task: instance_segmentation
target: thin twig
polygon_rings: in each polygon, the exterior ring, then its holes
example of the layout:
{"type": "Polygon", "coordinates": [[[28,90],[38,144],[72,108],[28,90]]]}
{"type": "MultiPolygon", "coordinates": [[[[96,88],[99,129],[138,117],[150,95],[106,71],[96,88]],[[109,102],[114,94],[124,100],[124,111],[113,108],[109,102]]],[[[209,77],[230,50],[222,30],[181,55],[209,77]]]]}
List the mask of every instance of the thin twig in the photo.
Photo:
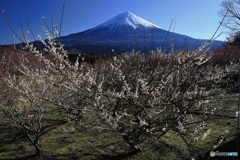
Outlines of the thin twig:
{"type": "Polygon", "coordinates": [[[52,35],[54,35],[54,29],[55,31],[54,24],[54,16],[52,14],[52,20],[51,18],[52,26],[52,35]]]}
{"type": "Polygon", "coordinates": [[[42,19],[44,23],[44,24],[47,28],[47,29],[50,33],[51,30],[48,25],[45,19],[45,17],[42,18],[42,19]]]}
{"type": "Polygon", "coordinates": [[[20,20],[20,25],[21,29],[24,39],[24,40],[27,45],[27,38],[24,32],[23,27],[21,22],[20,20]]]}
{"type": "Polygon", "coordinates": [[[38,44],[36,45],[40,48],[38,49],[42,49],[39,44],[35,36],[34,35],[34,34],[30,25],[29,24],[30,23],[26,23],[28,24],[28,28],[29,28],[30,32],[32,34],[34,41],[38,44]]]}
{"type": "Polygon", "coordinates": [[[60,23],[59,36],[60,38],[62,30],[62,25],[64,12],[65,4],[65,0],[63,4],[63,5],[61,18],[60,23]]]}
{"type": "Polygon", "coordinates": [[[6,14],[4,10],[3,11],[3,15],[9,27],[14,35],[15,37],[16,35],[17,39],[24,43],[24,42],[14,30],[6,14]]]}
{"type": "MultiPolygon", "coordinates": [[[[216,39],[215,36],[222,25],[229,11],[227,11],[221,21],[218,27],[212,36],[209,41],[211,42],[213,39],[216,39]]],[[[220,36],[219,34],[217,37],[220,36]]]]}
{"type": "Polygon", "coordinates": [[[216,35],[218,31],[222,25],[228,13],[228,11],[227,11],[221,21],[218,27],[210,39],[196,50],[196,54],[197,53],[199,52],[212,42],[214,40],[219,37],[222,33],[221,33],[216,36],[216,35]]]}
{"type": "Polygon", "coordinates": [[[169,33],[170,32],[173,21],[173,20],[172,18],[170,25],[166,36],[163,44],[162,49],[164,49],[165,44],[167,40],[169,33]]]}

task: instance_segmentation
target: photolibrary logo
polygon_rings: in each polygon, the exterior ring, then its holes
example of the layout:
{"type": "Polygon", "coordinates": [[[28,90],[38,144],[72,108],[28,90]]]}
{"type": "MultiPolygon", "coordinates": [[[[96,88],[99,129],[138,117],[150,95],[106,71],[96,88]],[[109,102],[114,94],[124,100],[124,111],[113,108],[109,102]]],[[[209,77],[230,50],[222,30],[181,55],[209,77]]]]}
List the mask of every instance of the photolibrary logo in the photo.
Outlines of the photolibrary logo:
{"type": "Polygon", "coordinates": [[[211,157],[219,156],[223,157],[224,156],[238,156],[238,152],[223,152],[215,151],[217,152],[211,151],[210,154],[211,157]]]}

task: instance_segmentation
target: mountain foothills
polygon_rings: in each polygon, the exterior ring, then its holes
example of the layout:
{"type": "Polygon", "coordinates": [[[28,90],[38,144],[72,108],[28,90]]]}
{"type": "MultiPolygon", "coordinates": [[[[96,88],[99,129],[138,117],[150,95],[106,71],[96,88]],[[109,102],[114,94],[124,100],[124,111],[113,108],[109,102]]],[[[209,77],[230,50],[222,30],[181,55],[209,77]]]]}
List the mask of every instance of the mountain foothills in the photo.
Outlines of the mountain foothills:
{"type": "MultiPolygon", "coordinates": [[[[72,34],[65,36],[60,37],[60,41],[64,44],[66,49],[72,52],[80,53],[97,54],[102,53],[100,54],[120,53],[135,50],[135,51],[148,52],[152,50],[162,49],[165,51],[169,51],[173,48],[176,50],[192,50],[197,48],[209,40],[196,39],[185,35],[179,34],[165,30],[156,25],[141,18],[130,12],[126,12],[120,14],[105,22],[91,29],[86,30],[82,32],[72,34]]],[[[207,47],[211,48],[216,47],[221,45],[223,43],[220,41],[214,41],[207,47]]]]}

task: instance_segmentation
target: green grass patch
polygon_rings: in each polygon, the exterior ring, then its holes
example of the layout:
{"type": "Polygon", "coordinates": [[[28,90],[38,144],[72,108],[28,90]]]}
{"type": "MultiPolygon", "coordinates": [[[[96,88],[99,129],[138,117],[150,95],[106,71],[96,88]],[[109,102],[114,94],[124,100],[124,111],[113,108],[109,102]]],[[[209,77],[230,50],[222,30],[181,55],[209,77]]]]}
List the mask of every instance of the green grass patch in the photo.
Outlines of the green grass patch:
{"type": "MultiPolygon", "coordinates": [[[[71,122],[55,127],[40,139],[43,153],[43,157],[38,160],[53,159],[79,159],[83,160],[96,159],[100,159],[105,156],[117,156],[129,152],[129,146],[125,143],[120,135],[108,129],[107,124],[97,115],[93,113],[86,113],[82,120],[75,122],[71,122]]],[[[146,159],[155,160],[160,159],[164,160],[181,159],[185,159],[188,155],[188,146],[186,145],[181,137],[172,131],[169,132],[159,139],[149,139],[142,143],[143,152],[128,158],[132,160],[146,159]]],[[[20,158],[24,159],[34,154],[34,148],[17,130],[5,125],[3,116],[0,112],[0,160],[20,158]]],[[[216,145],[220,137],[224,134],[225,141],[229,141],[234,138],[236,131],[236,119],[213,116],[207,123],[204,129],[201,130],[196,133],[192,133],[191,136],[201,139],[208,128],[212,130],[206,138],[194,144],[194,146],[199,152],[199,154],[212,150],[214,145],[216,145]]],[[[65,115],[61,115],[55,112],[47,112],[44,114],[43,125],[58,123],[65,115]]],[[[235,109],[236,105],[236,101],[228,107],[235,109]]],[[[217,100],[213,100],[212,104],[216,104],[217,100]]],[[[201,116],[196,116],[194,120],[198,118],[201,119],[201,116]]],[[[53,106],[49,106],[51,109],[53,106]]]]}

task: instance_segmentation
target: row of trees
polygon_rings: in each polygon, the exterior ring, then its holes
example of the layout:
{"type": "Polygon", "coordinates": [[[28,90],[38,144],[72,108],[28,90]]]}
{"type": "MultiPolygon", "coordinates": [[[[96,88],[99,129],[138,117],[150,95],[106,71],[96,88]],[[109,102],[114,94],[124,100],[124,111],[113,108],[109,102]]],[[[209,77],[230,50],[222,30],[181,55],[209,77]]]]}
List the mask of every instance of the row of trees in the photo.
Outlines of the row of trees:
{"type": "Polygon", "coordinates": [[[56,45],[54,37],[46,44],[49,54],[45,55],[36,52],[32,45],[28,45],[30,52],[21,53],[25,55],[36,55],[30,61],[24,58],[18,68],[18,72],[5,72],[4,81],[8,86],[1,93],[0,108],[8,125],[14,127],[27,138],[32,143],[36,150],[37,156],[41,155],[41,137],[54,128],[71,121],[81,121],[84,116],[93,113],[101,119],[101,123],[97,122],[88,127],[107,125],[108,129],[120,135],[129,146],[134,154],[144,150],[140,144],[149,139],[161,139],[166,133],[173,132],[183,140],[189,148],[189,157],[198,154],[193,145],[196,143],[193,133],[197,132],[211,117],[207,113],[200,118],[196,119],[192,110],[197,109],[207,108],[207,104],[215,95],[223,95],[227,93],[229,88],[236,87],[236,83],[230,78],[238,72],[239,68],[239,63],[232,63],[225,66],[216,65],[210,61],[211,57],[201,48],[197,51],[189,52],[180,52],[173,54],[167,55],[160,52],[147,55],[134,52],[113,57],[106,60],[98,60],[92,66],[79,59],[73,63],[67,59],[67,52],[63,50],[62,45],[56,45]],[[49,117],[57,119],[58,123],[51,124],[51,121],[46,121],[49,117]]]}

